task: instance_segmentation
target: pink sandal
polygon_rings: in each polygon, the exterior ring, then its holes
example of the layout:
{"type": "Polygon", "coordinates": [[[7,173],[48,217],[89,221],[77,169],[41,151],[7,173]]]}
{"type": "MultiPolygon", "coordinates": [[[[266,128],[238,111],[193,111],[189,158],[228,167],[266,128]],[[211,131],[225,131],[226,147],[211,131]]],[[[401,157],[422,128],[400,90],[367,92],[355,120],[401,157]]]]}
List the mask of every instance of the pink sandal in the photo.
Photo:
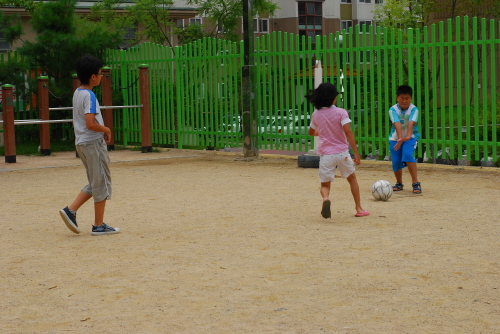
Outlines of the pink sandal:
{"type": "Polygon", "coordinates": [[[356,212],[355,217],[359,217],[368,216],[369,214],[370,213],[366,210],[362,210],[364,211],[361,213],[357,213],[356,212]]]}

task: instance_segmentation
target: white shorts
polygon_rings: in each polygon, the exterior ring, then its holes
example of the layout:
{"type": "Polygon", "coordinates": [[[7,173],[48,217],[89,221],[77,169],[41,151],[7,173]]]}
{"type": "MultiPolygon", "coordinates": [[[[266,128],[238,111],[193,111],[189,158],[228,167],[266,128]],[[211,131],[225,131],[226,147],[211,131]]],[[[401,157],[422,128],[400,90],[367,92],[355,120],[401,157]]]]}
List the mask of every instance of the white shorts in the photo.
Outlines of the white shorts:
{"type": "Polygon", "coordinates": [[[331,155],[322,155],[320,158],[319,173],[320,183],[334,181],[336,170],[338,168],[342,177],[346,178],[350,175],[355,172],[355,168],[354,163],[348,151],[340,153],[331,155]]]}

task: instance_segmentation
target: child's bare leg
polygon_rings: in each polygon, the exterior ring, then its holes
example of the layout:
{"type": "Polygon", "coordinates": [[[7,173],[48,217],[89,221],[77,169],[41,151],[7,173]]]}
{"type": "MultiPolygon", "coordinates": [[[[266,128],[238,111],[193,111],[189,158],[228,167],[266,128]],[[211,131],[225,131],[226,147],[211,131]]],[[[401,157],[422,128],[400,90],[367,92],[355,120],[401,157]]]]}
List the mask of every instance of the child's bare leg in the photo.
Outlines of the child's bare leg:
{"type": "Polygon", "coordinates": [[[420,181],[418,181],[417,172],[417,163],[415,162],[406,162],[407,166],[412,179],[412,183],[416,183],[420,181]]]}
{"type": "Polygon", "coordinates": [[[363,213],[363,208],[361,207],[360,198],[360,194],[359,187],[355,173],[351,173],[347,178],[348,183],[349,182],[352,195],[355,202],[356,208],[357,213],[363,213]]]}
{"type": "Polygon", "coordinates": [[[104,201],[94,203],[95,215],[95,221],[94,225],[96,226],[100,226],[103,222],[104,218],[104,214],[105,210],[106,200],[102,200],[104,201]]]}
{"type": "Polygon", "coordinates": [[[331,187],[331,181],[327,182],[322,182],[321,184],[320,193],[323,199],[323,201],[328,200],[329,198],[330,191],[331,187]]]}
{"type": "Polygon", "coordinates": [[[394,173],[396,180],[397,183],[403,184],[402,176],[403,174],[403,169],[399,169],[398,171],[394,172],[394,173]]]}
{"type": "Polygon", "coordinates": [[[81,191],[78,195],[74,201],[68,208],[73,211],[75,212],[85,203],[93,196],[90,196],[81,191]]]}

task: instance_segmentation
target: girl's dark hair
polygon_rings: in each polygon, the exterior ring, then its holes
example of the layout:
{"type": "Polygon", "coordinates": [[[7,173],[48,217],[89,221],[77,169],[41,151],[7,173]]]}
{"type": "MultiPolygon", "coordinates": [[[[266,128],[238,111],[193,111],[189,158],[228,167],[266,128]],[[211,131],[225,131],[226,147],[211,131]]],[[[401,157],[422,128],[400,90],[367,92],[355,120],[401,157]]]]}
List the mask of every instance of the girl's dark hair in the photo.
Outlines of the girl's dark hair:
{"type": "Polygon", "coordinates": [[[76,72],[81,84],[88,84],[90,79],[93,74],[97,75],[102,67],[103,65],[101,61],[97,58],[88,54],[81,56],[77,61],[76,72]]]}
{"type": "Polygon", "coordinates": [[[321,83],[319,87],[313,90],[308,91],[307,95],[305,96],[308,100],[308,101],[312,103],[316,109],[320,109],[324,107],[330,108],[338,94],[337,88],[333,84],[329,83],[321,83]]]}

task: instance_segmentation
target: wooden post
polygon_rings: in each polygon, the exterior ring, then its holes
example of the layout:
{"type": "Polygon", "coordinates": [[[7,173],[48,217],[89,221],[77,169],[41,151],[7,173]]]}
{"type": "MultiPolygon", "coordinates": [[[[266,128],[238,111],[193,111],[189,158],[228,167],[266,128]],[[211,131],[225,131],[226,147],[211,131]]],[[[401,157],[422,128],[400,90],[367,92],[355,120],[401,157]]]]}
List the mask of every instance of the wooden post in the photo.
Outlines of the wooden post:
{"type": "MultiPolygon", "coordinates": [[[[39,76],[38,79],[38,92],[39,102],[38,106],[40,111],[40,116],[41,120],[49,120],[49,99],[48,80],[48,76],[39,76]]],[[[49,123],[40,124],[40,153],[45,156],[50,155],[50,130],[49,123]]]]}
{"type": "Polygon", "coordinates": [[[16,155],[15,134],[14,115],[13,92],[13,85],[5,84],[7,85],[2,85],[3,101],[4,101],[3,105],[4,137],[5,161],[7,163],[16,163],[16,155]]]}
{"type": "Polygon", "coordinates": [[[142,152],[144,153],[148,152],[152,152],[152,137],[151,130],[150,107],[150,101],[149,78],[148,71],[149,65],[145,64],[139,65],[140,71],[139,75],[140,91],[140,100],[142,105],[141,112],[141,118],[142,152]]]}
{"type": "MultiPolygon", "coordinates": [[[[110,73],[111,73],[111,67],[103,67],[102,70],[103,77],[101,82],[102,88],[102,102],[103,106],[112,106],[112,89],[110,73]]],[[[106,109],[102,111],[103,115],[104,125],[109,128],[111,132],[111,136],[110,141],[107,146],[109,151],[114,149],[114,134],[113,113],[113,109],[106,109]]]]}

